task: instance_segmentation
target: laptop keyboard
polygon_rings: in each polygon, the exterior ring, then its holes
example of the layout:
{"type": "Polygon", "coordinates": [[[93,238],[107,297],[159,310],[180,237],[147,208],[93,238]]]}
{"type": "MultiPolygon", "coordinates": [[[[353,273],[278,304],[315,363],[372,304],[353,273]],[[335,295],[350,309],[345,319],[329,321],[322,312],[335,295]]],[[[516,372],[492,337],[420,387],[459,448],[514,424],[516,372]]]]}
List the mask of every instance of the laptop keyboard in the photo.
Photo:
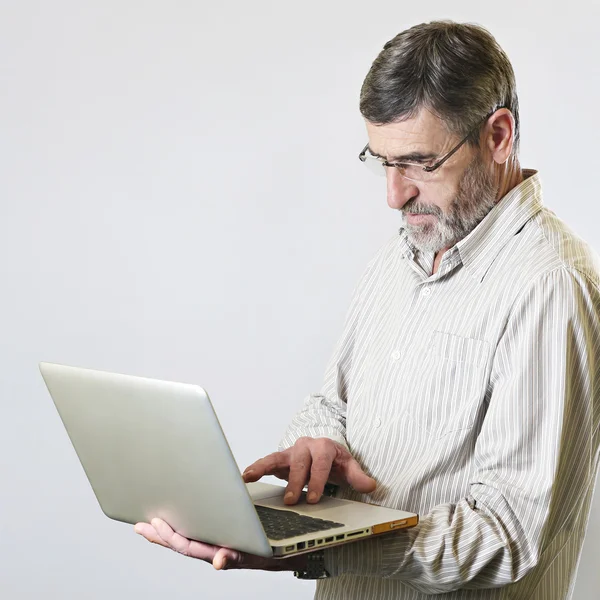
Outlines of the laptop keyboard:
{"type": "Polygon", "coordinates": [[[282,510],[255,505],[259,517],[268,538],[275,540],[279,540],[315,532],[323,531],[335,528],[344,527],[344,524],[312,517],[305,516],[289,510],[282,510]]]}

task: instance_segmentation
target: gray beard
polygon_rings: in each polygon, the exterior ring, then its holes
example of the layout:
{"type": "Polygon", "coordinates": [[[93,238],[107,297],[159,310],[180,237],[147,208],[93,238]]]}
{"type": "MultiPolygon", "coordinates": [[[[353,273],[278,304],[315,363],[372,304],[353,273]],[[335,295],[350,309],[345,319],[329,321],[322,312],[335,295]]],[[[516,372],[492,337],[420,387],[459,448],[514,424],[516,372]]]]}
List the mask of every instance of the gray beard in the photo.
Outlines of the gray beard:
{"type": "Polygon", "coordinates": [[[436,206],[419,204],[417,200],[412,200],[406,203],[401,209],[401,213],[432,214],[437,217],[434,223],[429,223],[422,225],[411,225],[405,222],[404,227],[410,242],[420,251],[436,253],[445,248],[449,248],[468,235],[477,226],[496,204],[497,187],[492,174],[488,172],[478,154],[465,171],[459,183],[457,193],[446,213],[436,206]]]}

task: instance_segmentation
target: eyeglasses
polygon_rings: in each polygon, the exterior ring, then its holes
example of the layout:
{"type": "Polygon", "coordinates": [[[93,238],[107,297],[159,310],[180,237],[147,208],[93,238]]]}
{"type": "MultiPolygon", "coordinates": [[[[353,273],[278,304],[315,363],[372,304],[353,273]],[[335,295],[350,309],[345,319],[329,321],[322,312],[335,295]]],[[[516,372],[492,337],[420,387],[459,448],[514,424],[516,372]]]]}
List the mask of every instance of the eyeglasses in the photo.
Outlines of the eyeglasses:
{"type": "MultiPolygon", "coordinates": [[[[368,143],[363,149],[359,155],[359,159],[371,170],[378,175],[385,176],[386,172],[386,167],[393,167],[397,169],[403,177],[409,180],[419,182],[425,182],[431,180],[434,176],[435,171],[437,170],[462,147],[476,130],[480,127],[481,123],[479,123],[452,149],[438,161],[431,165],[427,165],[405,162],[389,162],[381,157],[371,154],[368,143]]],[[[484,121],[488,119],[492,115],[487,115],[484,121]]]]}

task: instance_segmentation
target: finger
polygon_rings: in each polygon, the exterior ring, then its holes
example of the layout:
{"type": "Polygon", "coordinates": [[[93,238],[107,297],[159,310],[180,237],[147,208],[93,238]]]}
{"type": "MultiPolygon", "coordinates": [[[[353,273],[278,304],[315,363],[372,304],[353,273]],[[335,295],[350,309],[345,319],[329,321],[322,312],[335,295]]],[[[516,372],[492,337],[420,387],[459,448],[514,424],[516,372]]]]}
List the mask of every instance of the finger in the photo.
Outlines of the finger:
{"type": "Polygon", "coordinates": [[[213,560],[213,566],[216,570],[237,569],[256,569],[272,571],[290,570],[287,566],[287,561],[283,561],[278,559],[266,558],[226,548],[219,548],[217,551],[213,560]]]}
{"type": "Polygon", "coordinates": [[[310,472],[310,478],[308,484],[307,502],[311,503],[315,503],[319,501],[323,493],[325,485],[329,478],[333,462],[337,455],[336,448],[327,440],[317,440],[311,447],[312,462],[310,472]]]}
{"type": "Polygon", "coordinates": [[[289,463],[289,452],[287,451],[273,453],[257,461],[245,469],[242,475],[245,482],[253,482],[257,481],[266,475],[274,475],[288,469],[289,463]]]}
{"type": "Polygon", "coordinates": [[[212,562],[219,547],[189,539],[177,533],[163,520],[156,518],[152,520],[152,525],[162,540],[173,550],[183,555],[208,562],[212,562]]]}
{"type": "Polygon", "coordinates": [[[365,474],[360,465],[354,458],[350,457],[341,465],[342,472],[344,473],[346,481],[357,491],[363,493],[369,493],[374,491],[377,485],[376,480],[365,474]]]}
{"type": "Polygon", "coordinates": [[[158,544],[164,547],[171,549],[169,545],[160,537],[153,526],[147,523],[137,523],[134,527],[135,532],[143,537],[148,541],[155,544],[158,544]]]}
{"type": "MultiPolygon", "coordinates": [[[[288,481],[289,477],[289,466],[281,469],[275,469],[267,474],[275,477],[284,481],[288,481]]],[[[261,475],[257,475],[255,471],[250,470],[243,473],[242,476],[245,483],[252,483],[258,481],[262,478],[261,475]]]]}
{"type": "Polygon", "coordinates": [[[178,534],[164,521],[158,518],[151,519],[151,524],[163,541],[169,545],[174,550],[183,554],[187,554],[189,544],[189,540],[178,534]]]}
{"type": "Polygon", "coordinates": [[[241,554],[233,550],[225,548],[219,548],[215,554],[212,562],[213,566],[216,570],[222,570],[230,568],[234,568],[237,566],[241,566],[241,554]]]}
{"type": "Polygon", "coordinates": [[[308,479],[312,462],[311,455],[309,448],[305,446],[294,446],[291,456],[289,477],[284,498],[285,504],[294,504],[297,502],[302,490],[308,479]]]}

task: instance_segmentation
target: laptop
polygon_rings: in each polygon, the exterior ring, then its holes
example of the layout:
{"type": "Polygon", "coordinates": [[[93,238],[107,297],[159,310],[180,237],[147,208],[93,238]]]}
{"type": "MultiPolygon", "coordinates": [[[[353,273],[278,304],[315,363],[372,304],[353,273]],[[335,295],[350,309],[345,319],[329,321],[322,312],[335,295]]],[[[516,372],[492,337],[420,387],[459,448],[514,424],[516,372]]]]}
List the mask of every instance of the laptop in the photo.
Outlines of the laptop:
{"type": "Polygon", "coordinates": [[[260,482],[248,484],[244,482],[206,391],[197,385],[165,381],[43,362],[38,366],[102,511],[112,519],[132,524],[160,518],[185,537],[266,557],[287,557],[413,526],[418,522],[417,514],[364,503],[324,496],[317,504],[307,504],[304,492],[297,506],[284,505],[284,487],[260,482]]]}

